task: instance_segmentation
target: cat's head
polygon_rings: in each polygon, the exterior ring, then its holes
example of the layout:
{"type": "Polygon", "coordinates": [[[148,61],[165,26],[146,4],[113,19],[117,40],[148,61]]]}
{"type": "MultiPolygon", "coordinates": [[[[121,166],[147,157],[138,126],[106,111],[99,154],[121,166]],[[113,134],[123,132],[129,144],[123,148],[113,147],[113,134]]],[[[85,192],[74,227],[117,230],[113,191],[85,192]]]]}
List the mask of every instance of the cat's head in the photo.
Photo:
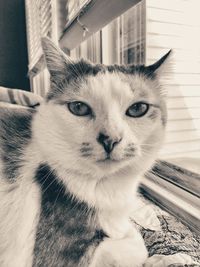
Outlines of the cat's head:
{"type": "Polygon", "coordinates": [[[48,160],[62,167],[82,173],[89,172],[96,175],[105,176],[110,173],[114,173],[131,169],[137,173],[146,170],[152,163],[155,158],[156,153],[159,149],[163,139],[166,120],[166,110],[165,95],[163,89],[160,84],[159,80],[163,72],[163,68],[168,60],[169,52],[153,65],[149,66],[120,66],[116,65],[108,66],[90,63],[84,60],[74,61],[68,57],[48,39],[42,39],[42,44],[48,69],[51,77],[51,88],[46,98],[46,102],[40,107],[40,131],[40,145],[43,152],[48,160]]]}

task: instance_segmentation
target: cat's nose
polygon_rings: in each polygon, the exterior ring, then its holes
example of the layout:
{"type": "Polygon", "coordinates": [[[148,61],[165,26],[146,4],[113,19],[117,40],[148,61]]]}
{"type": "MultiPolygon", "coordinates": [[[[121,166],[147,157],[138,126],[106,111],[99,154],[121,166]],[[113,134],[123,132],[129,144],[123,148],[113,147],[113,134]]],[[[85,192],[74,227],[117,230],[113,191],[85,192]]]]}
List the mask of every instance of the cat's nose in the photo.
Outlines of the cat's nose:
{"type": "Polygon", "coordinates": [[[122,139],[123,138],[112,138],[109,136],[103,133],[99,133],[98,137],[97,138],[97,142],[101,144],[108,155],[109,154],[110,154],[114,148],[122,139]]]}

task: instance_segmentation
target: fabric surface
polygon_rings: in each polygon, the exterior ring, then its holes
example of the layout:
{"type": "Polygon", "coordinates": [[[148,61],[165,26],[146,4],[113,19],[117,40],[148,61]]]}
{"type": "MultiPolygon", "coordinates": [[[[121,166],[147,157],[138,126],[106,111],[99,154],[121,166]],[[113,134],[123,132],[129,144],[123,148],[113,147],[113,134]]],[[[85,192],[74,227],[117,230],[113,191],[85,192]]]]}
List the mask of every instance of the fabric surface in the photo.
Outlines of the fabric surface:
{"type": "Polygon", "coordinates": [[[132,215],[132,219],[136,226],[141,232],[148,250],[149,254],[149,258],[144,267],[151,267],[158,266],[156,267],[179,266],[200,266],[200,237],[186,226],[183,223],[148,200],[140,196],[139,200],[138,198],[137,208],[132,215]]]}
{"type": "Polygon", "coordinates": [[[38,95],[34,94],[33,93],[17,89],[13,89],[2,87],[0,85],[0,103],[7,103],[24,106],[33,107],[39,104],[44,99],[38,95]]]}
{"type": "MultiPolygon", "coordinates": [[[[178,267],[183,266],[200,266],[200,237],[183,224],[173,216],[164,211],[154,204],[140,196],[137,203],[136,208],[131,217],[133,222],[142,234],[149,252],[149,258],[144,267],[170,267],[174,266],[178,267]]],[[[25,91],[14,89],[9,89],[4,87],[0,87],[0,103],[11,107],[13,104],[21,106],[32,107],[36,106],[44,100],[38,95],[25,91]]]]}

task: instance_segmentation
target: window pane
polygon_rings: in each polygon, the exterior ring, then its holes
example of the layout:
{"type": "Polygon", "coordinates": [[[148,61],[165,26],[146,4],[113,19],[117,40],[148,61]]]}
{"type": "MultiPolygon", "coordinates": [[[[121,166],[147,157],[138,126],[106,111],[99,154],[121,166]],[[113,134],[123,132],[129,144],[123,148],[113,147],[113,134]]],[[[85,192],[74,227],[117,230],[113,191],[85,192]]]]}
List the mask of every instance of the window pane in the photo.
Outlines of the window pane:
{"type": "Polygon", "coordinates": [[[100,31],[91,36],[91,37],[82,43],[81,44],[81,45],[76,48],[72,50],[71,50],[70,54],[72,58],[84,58],[89,60],[95,63],[99,63],[102,62],[102,58],[101,39],[101,31],[100,31]]]}
{"type": "Polygon", "coordinates": [[[121,45],[120,52],[120,63],[125,64],[144,64],[145,62],[145,10],[144,1],[143,1],[128,11],[120,17],[120,41],[121,45]]]}
{"type": "Polygon", "coordinates": [[[97,33],[84,42],[77,48],[71,51],[71,55],[76,58],[82,57],[90,60],[94,62],[101,62],[105,64],[145,64],[145,20],[146,22],[145,13],[145,5],[144,1],[142,1],[110,23],[97,33]]]}

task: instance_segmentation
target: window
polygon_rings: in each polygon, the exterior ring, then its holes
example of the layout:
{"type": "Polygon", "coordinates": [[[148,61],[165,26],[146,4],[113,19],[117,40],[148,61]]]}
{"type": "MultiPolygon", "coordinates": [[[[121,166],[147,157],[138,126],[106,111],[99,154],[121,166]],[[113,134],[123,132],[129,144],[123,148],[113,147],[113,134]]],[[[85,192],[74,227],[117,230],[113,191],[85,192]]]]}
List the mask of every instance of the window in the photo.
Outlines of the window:
{"type": "Polygon", "coordinates": [[[82,57],[98,63],[111,64],[117,63],[120,64],[145,64],[145,10],[145,5],[144,1],[142,1],[136,5],[117,18],[91,37],[74,49],[71,52],[72,57],[78,58],[82,57]]]}

